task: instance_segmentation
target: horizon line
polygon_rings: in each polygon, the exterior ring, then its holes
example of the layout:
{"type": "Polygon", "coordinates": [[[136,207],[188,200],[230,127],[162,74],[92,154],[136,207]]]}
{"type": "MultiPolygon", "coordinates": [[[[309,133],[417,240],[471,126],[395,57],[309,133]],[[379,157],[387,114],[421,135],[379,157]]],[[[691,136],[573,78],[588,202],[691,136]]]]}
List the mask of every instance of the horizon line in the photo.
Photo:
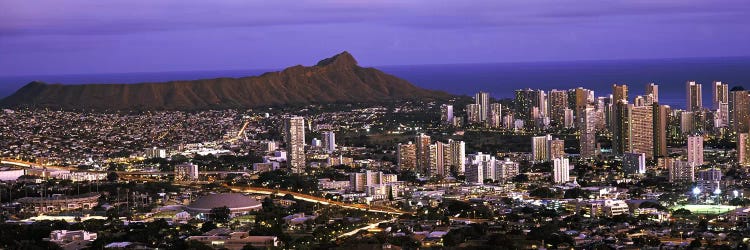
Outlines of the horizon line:
{"type": "MultiPolygon", "coordinates": [[[[750,55],[745,55],[741,56],[719,56],[697,57],[683,57],[661,58],[632,58],[610,59],[592,59],[570,60],[553,60],[531,61],[494,62],[471,62],[449,63],[404,64],[357,65],[361,67],[369,68],[388,67],[421,66],[438,66],[461,65],[501,64],[522,64],[545,63],[569,63],[574,62],[578,63],[585,62],[607,62],[630,61],[653,61],[676,60],[707,59],[750,59],[750,55]]],[[[261,74],[280,71],[290,67],[301,65],[307,67],[311,67],[316,65],[310,65],[296,64],[278,68],[250,68],[244,69],[240,68],[230,69],[204,69],[182,70],[148,71],[132,71],[110,72],[84,73],[58,73],[28,74],[0,75],[0,77],[25,77],[48,76],[73,76],[96,75],[125,74],[145,74],[168,73],[203,72],[236,71],[253,71],[268,70],[256,75],[248,75],[243,77],[261,76],[261,74]]]]}

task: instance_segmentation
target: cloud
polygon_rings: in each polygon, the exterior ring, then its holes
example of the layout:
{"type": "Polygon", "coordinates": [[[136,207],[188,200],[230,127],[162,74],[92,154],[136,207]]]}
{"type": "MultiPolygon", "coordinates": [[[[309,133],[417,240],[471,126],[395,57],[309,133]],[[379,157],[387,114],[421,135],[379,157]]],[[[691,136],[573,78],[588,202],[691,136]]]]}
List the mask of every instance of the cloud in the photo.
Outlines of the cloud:
{"type": "Polygon", "coordinates": [[[358,1],[340,0],[318,1],[248,1],[220,0],[212,2],[176,0],[155,1],[139,0],[117,1],[79,0],[60,1],[52,0],[32,1],[12,0],[6,2],[0,10],[0,36],[61,35],[104,35],[181,30],[228,28],[362,23],[421,29],[461,29],[538,25],[559,25],[569,23],[587,23],[612,21],[621,22],[624,18],[637,23],[644,20],[632,17],[648,17],[658,20],[674,20],[701,22],[713,22],[727,19],[711,19],[718,16],[730,16],[747,21],[743,14],[750,11],[750,6],[742,1],[730,0],[706,1],[612,1],[590,0],[567,1],[539,0],[491,1],[487,0],[469,1],[416,0],[412,1],[358,1]]]}

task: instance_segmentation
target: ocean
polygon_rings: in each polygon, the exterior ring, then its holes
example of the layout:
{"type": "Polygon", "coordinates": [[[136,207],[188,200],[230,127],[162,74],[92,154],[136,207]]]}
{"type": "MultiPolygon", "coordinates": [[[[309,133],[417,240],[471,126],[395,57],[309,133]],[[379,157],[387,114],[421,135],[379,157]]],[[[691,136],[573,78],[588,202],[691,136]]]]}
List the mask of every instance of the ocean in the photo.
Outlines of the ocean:
{"type": "MultiPolygon", "coordinates": [[[[420,87],[444,91],[455,94],[471,95],[479,91],[486,91],[496,98],[513,98],[515,89],[526,88],[541,89],[545,90],[584,87],[594,90],[597,96],[610,95],[612,83],[628,84],[630,99],[645,92],[646,83],[654,82],[659,85],[660,103],[669,105],[675,108],[685,108],[685,83],[691,79],[703,84],[703,100],[704,106],[710,107],[713,93],[710,85],[715,81],[730,83],[730,87],[746,85],[750,89],[750,57],[732,57],[730,58],[695,58],[601,61],[551,62],[420,65],[374,66],[374,67],[407,80],[420,87]]],[[[257,75],[278,69],[259,69],[253,70],[199,71],[134,73],[21,76],[0,76],[0,97],[5,97],[29,82],[36,80],[52,83],[74,84],[91,83],[123,83],[156,82],[174,80],[187,80],[222,77],[240,77],[257,75]]]]}

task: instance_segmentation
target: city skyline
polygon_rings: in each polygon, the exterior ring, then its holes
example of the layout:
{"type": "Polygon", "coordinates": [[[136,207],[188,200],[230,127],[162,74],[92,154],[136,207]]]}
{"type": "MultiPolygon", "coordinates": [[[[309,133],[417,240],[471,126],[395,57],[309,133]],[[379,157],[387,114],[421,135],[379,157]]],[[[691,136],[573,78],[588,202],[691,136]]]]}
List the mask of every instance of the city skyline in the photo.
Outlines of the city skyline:
{"type": "Polygon", "coordinates": [[[312,0],[284,1],[112,0],[29,1],[5,0],[0,6],[0,84],[0,249],[200,249],[204,250],[301,249],[750,249],[750,91],[742,86],[750,82],[750,31],[750,5],[739,0],[633,1],[561,0],[395,1],[312,0]]]}

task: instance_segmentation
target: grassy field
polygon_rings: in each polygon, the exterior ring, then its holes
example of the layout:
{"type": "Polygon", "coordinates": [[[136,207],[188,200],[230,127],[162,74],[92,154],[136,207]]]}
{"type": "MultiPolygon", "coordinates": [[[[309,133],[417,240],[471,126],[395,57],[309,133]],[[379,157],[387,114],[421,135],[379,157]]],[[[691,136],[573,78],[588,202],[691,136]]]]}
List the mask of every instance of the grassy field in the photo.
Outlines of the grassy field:
{"type": "Polygon", "coordinates": [[[683,208],[690,211],[694,214],[703,214],[712,215],[723,214],[731,211],[737,208],[737,206],[721,205],[683,205],[679,206],[676,206],[671,209],[675,210],[683,208]]]}

